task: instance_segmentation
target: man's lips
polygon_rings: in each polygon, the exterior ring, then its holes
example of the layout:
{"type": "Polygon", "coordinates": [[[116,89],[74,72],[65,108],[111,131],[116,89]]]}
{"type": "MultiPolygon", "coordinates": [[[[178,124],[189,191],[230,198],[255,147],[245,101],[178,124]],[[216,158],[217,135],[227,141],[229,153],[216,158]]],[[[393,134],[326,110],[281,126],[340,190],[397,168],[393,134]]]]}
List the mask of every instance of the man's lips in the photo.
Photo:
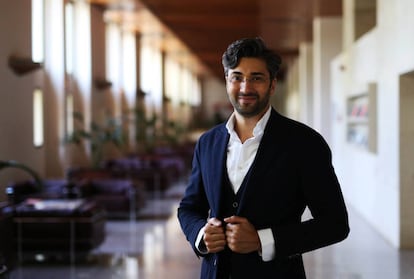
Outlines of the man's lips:
{"type": "Polygon", "coordinates": [[[238,95],[238,97],[239,101],[246,102],[252,102],[257,100],[258,99],[257,95],[251,94],[242,94],[238,95]]]}

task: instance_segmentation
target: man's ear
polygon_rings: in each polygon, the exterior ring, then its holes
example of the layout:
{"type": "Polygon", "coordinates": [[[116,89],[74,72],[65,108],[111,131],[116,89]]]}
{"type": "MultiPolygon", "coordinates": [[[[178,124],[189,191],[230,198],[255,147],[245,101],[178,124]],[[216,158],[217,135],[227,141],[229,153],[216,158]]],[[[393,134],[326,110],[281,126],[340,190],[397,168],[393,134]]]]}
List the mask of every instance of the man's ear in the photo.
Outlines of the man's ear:
{"type": "Polygon", "coordinates": [[[272,95],[276,94],[275,93],[277,83],[277,79],[275,77],[271,82],[270,87],[269,85],[269,90],[271,94],[272,95]]]}

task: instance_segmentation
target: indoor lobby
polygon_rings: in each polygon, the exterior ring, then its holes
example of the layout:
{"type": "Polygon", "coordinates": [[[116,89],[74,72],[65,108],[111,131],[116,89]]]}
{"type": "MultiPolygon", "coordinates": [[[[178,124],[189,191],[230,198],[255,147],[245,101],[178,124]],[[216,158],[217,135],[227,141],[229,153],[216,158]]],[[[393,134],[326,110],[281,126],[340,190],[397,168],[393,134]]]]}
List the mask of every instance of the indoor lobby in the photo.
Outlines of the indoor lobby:
{"type": "MultiPolygon", "coordinates": [[[[110,279],[200,278],[201,262],[185,238],[178,222],[177,207],[184,194],[190,174],[194,148],[201,134],[228,118],[233,111],[228,99],[221,58],[228,44],[237,39],[248,37],[260,37],[283,59],[271,105],[280,114],[303,123],[320,133],[331,149],[333,165],[348,209],[350,234],[343,242],[302,254],[308,279],[414,279],[414,102],[414,16],[414,0],[211,0],[202,2],[189,0],[0,0],[0,161],[0,279],[30,279],[45,278],[68,279],[110,279]]],[[[307,209],[301,219],[313,218],[307,209]]]]}

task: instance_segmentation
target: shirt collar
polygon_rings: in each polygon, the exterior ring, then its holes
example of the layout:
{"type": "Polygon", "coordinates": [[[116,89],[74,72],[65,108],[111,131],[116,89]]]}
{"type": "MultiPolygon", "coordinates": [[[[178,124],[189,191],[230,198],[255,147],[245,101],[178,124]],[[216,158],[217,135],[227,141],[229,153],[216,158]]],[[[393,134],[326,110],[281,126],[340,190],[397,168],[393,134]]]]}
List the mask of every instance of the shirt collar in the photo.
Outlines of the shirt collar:
{"type": "MultiPolygon", "coordinates": [[[[268,109],[261,119],[257,122],[255,127],[253,131],[253,135],[254,137],[261,136],[264,132],[264,130],[268,121],[270,117],[271,111],[271,107],[270,105],[268,109]]],[[[234,128],[235,116],[233,111],[226,124],[226,126],[228,133],[232,136],[236,135],[234,128]]]]}

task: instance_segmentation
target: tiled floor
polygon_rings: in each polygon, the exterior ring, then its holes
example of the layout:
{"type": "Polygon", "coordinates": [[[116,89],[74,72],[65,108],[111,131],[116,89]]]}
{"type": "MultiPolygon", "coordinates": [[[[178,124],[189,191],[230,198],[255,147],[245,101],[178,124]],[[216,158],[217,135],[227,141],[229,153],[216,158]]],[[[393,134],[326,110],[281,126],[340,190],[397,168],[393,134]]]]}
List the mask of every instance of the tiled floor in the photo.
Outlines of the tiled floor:
{"type": "Polygon", "coordinates": [[[309,279],[410,279],[414,279],[414,250],[408,251],[400,251],[394,248],[386,241],[353,210],[349,207],[351,233],[348,238],[341,243],[305,254],[304,257],[307,273],[309,279]]]}
{"type": "MultiPolygon", "coordinates": [[[[22,264],[9,275],[11,279],[35,279],[39,278],[62,279],[165,279],[193,279],[199,277],[199,268],[200,262],[193,253],[180,230],[175,214],[176,200],[155,204],[149,211],[160,211],[171,210],[171,217],[166,219],[146,219],[135,222],[123,221],[107,221],[107,241],[92,253],[89,262],[72,264],[52,264],[48,263],[30,264],[22,264]]],[[[350,208],[350,216],[351,234],[344,242],[329,247],[305,254],[304,258],[308,279],[414,279],[414,251],[399,251],[393,248],[350,208]]]]}

